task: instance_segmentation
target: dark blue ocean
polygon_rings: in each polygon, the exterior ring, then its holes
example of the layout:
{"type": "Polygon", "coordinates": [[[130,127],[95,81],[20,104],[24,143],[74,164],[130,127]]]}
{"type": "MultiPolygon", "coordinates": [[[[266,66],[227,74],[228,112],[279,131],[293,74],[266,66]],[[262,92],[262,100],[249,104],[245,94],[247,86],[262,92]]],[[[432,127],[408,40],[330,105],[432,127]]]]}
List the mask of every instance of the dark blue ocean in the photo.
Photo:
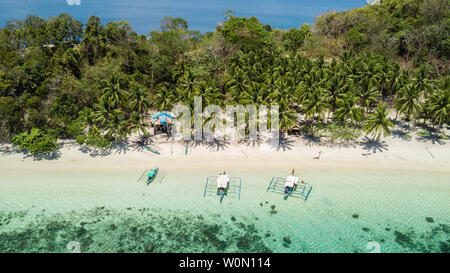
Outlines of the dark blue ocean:
{"type": "Polygon", "coordinates": [[[128,21],[139,34],[146,34],[153,30],[158,29],[160,20],[167,15],[174,17],[181,17],[187,20],[190,29],[205,32],[214,30],[218,22],[223,21],[223,13],[229,9],[234,10],[237,16],[256,16],[263,24],[269,24],[273,27],[282,29],[297,27],[306,22],[311,24],[317,15],[334,10],[341,11],[366,5],[366,0],[219,0],[133,0],[129,1],[121,0],[0,0],[0,25],[4,26],[7,21],[13,19],[24,19],[27,14],[34,14],[46,18],[64,13],[68,13],[77,19],[85,23],[90,15],[98,15],[105,24],[110,21],[123,19],[128,21]]]}

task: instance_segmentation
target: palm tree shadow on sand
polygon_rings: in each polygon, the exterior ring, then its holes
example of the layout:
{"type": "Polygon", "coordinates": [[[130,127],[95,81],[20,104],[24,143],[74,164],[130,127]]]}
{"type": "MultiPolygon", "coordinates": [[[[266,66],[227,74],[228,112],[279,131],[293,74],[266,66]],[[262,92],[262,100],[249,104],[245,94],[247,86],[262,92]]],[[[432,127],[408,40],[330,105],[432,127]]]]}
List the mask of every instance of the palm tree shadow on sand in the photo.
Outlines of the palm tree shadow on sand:
{"type": "Polygon", "coordinates": [[[243,143],[247,145],[248,146],[253,146],[251,147],[259,146],[262,142],[263,141],[259,138],[256,140],[251,140],[247,138],[248,139],[243,140],[239,140],[238,142],[239,144],[243,144],[243,143]]]}
{"type": "Polygon", "coordinates": [[[426,125],[422,125],[423,130],[426,131],[426,134],[419,135],[417,139],[418,141],[425,142],[431,142],[432,144],[436,144],[443,145],[447,143],[441,139],[439,135],[439,130],[435,128],[426,125]]]}
{"type": "Polygon", "coordinates": [[[411,139],[411,137],[409,133],[411,132],[411,125],[401,120],[394,120],[393,123],[395,124],[396,128],[390,131],[393,138],[402,139],[400,140],[410,141],[411,139]]]}
{"type": "Polygon", "coordinates": [[[134,148],[133,151],[137,151],[140,152],[144,151],[146,146],[148,145],[152,145],[154,141],[151,138],[144,135],[140,135],[140,136],[135,139],[136,140],[131,141],[131,145],[132,144],[134,148]]]}
{"type": "Polygon", "coordinates": [[[193,148],[196,148],[202,146],[206,145],[205,144],[202,140],[189,140],[184,142],[187,144],[192,143],[189,145],[193,148]]]}
{"type": "Polygon", "coordinates": [[[127,142],[122,142],[124,143],[120,143],[112,144],[110,147],[111,151],[115,150],[114,151],[114,154],[125,154],[129,151],[131,150],[127,142]]]}
{"type": "Polygon", "coordinates": [[[302,138],[306,143],[307,145],[311,146],[315,145],[319,145],[322,144],[320,138],[320,137],[315,136],[307,134],[306,134],[302,136],[302,138]]]}
{"type": "MultiPolygon", "coordinates": [[[[278,146],[277,147],[273,147],[271,148],[276,148],[277,151],[280,151],[281,149],[284,151],[288,150],[292,150],[292,149],[294,145],[294,141],[288,138],[285,133],[280,133],[279,138],[278,146]]],[[[272,144],[271,140],[269,140],[268,143],[272,144]]]]}
{"type": "Polygon", "coordinates": [[[360,144],[364,150],[374,153],[388,151],[388,146],[385,141],[371,139],[367,137],[365,137],[360,143],[360,144]]]}
{"type": "Polygon", "coordinates": [[[407,141],[411,141],[411,138],[408,131],[405,131],[401,129],[395,129],[391,131],[391,134],[394,139],[395,138],[407,141]]]}
{"type": "Polygon", "coordinates": [[[227,149],[230,143],[229,142],[225,140],[221,140],[213,139],[213,140],[206,143],[207,148],[212,151],[217,151],[222,150],[227,149]]]}

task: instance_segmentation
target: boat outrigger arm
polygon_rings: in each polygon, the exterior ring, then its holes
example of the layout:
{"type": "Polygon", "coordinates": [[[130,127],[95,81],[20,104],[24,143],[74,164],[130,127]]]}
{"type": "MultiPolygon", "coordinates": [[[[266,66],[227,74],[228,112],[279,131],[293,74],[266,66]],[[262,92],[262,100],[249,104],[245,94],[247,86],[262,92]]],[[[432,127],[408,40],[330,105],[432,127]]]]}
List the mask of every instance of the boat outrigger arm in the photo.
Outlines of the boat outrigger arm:
{"type": "Polygon", "coordinates": [[[235,197],[239,199],[240,199],[242,182],[242,179],[238,177],[230,177],[230,179],[228,183],[227,188],[225,188],[223,192],[220,192],[219,188],[217,186],[217,176],[209,176],[211,177],[207,177],[205,185],[204,190],[203,196],[206,197],[207,194],[210,194],[219,195],[221,199],[224,196],[235,197]]]}
{"type": "MultiPolygon", "coordinates": [[[[303,183],[299,182],[294,189],[293,189],[286,195],[290,196],[303,199],[306,201],[308,198],[312,189],[311,185],[307,183],[303,183]]],[[[266,191],[270,191],[278,193],[285,194],[285,188],[286,180],[285,178],[277,177],[273,177],[269,184],[266,191]]]]}

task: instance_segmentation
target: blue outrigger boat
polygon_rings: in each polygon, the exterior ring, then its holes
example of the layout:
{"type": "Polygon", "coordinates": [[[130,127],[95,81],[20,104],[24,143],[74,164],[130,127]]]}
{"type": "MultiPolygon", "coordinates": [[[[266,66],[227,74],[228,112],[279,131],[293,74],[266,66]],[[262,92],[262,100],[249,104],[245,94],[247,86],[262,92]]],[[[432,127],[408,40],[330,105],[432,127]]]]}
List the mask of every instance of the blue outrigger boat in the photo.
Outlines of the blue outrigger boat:
{"type": "Polygon", "coordinates": [[[220,190],[217,186],[217,176],[209,176],[211,177],[207,177],[205,185],[204,190],[203,196],[206,197],[207,194],[212,194],[217,195],[221,198],[219,199],[222,200],[224,196],[235,197],[239,199],[240,199],[242,182],[242,179],[238,177],[230,177],[230,179],[228,183],[228,187],[221,191],[220,190]]]}
{"type": "Polygon", "coordinates": [[[273,177],[270,182],[266,190],[267,191],[275,192],[284,194],[285,199],[286,198],[290,196],[303,199],[306,201],[308,198],[312,189],[311,185],[307,183],[303,183],[299,182],[296,186],[289,191],[286,191],[286,186],[285,188],[286,180],[287,179],[280,177],[273,177]]]}

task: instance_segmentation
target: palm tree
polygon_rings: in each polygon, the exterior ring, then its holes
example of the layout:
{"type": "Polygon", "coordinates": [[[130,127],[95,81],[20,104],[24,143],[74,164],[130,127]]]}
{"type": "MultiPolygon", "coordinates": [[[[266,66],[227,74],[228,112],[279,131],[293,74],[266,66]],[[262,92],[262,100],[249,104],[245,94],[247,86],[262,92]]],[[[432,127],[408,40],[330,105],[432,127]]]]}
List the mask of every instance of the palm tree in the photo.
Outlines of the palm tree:
{"type": "Polygon", "coordinates": [[[229,93],[231,95],[231,99],[236,102],[238,102],[240,97],[241,92],[244,92],[246,87],[249,82],[249,79],[247,74],[243,69],[237,68],[236,69],[231,76],[227,74],[226,78],[225,87],[225,88],[229,93]]]}
{"type": "Polygon", "coordinates": [[[305,114],[305,118],[309,121],[310,125],[311,133],[314,137],[314,133],[313,124],[314,119],[318,119],[319,123],[324,117],[326,112],[329,108],[330,106],[327,102],[327,98],[325,97],[324,92],[320,92],[318,90],[314,92],[306,99],[302,105],[302,108],[305,114]]]}
{"type": "Polygon", "coordinates": [[[127,100],[128,94],[128,92],[120,88],[120,83],[119,79],[115,73],[114,72],[108,80],[102,80],[102,84],[105,86],[102,91],[103,94],[101,98],[103,98],[107,99],[114,104],[118,106],[127,100]]]}
{"type": "Polygon", "coordinates": [[[439,124],[439,127],[443,123],[448,123],[450,120],[450,89],[448,88],[446,89],[438,89],[435,94],[432,95],[427,101],[426,105],[428,106],[427,111],[433,120],[439,124]]]}
{"type": "Polygon", "coordinates": [[[436,83],[437,83],[437,88],[443,90],[445,90],[450,89],[450,76],[443,76],[445,77],[441,77],[436,83]]]}
{"type": "Polygon", "coordinates": [[[411,117],[416,116],[420,111],[419,99],[420,95],[420,90],[416,88],[414,84],[409,84],[399,90],[397,97],[394,101],[394,104],[397,111],[405,115],[406,120],[409,121],[411,117]]]}
{"type": "Polygon", "coordinates": [[[189,70],[185,73],[184,73],[182,77],[180,77],[177,83],[178,84],[177,91],[177,92],[180,97],[180,101],[187,101],[193,99],[193,94],[196,83],[196,78],[192,71],[189,70]]]}
{"type": "Polygon", "coordinates": [[[372,137],[376,137],[378,141],[382,135],[384,137],[389,136],[391,132],[390,128],[394,126],[388,117],[388,112],[385,104],[381,104],[375,109],[375,113],[369,114],[368,118],[364,121],[364,125],[363,130],[368,134],[372,134],[372,137]]]}
{"type": "Polygon", "coordinates": [[[350,118],[350,122],[352,123],[361,121],[363,116],[363,110],[359,107],[357,105],[358,97],[350,93],[342,97],[343,98],[338,98],[336,102],[337,104],[337,108],[334,114],[337,119],[341,121],[345,122],[347,128],[347,122],[350,118]]]}
{"type": "Polygon", "coordinates": [[[278,103],[279,105],[282,101],[287,103],[287,105],[291,105],[294,101],[295,95],[294,97],[294,92],[292,89],[292,87],[286,79],[282,77],[274,81],[274,83],[272,86],[268,86],[268,91],[269,93],[266,98],[269,102],[274,103],[278,103]]]}
{"type": "Polygon", "coordinates": [[[203,103],[203,107],[214,104],[217,105],[223,105],[225,97],[220,93],[218,88],[212,80],[208,80],[206,81],[202,81],[195,86],[194,89],[194,93],[193,91],[194,96],[200,96],[202,99],[203,103]]]}
{"type": "Polygon", "coordinates": [[[352,88],[353,84],[353,80],[349,79],[347,83],[343,76],[338,74],[334,74],[334,75],[327,83],[327,91],[330,97],[330,103],[333,108],[336,106],[338,97],[339,97],[344,93],[348,91],[352,88]]]}
{"type": "Polygon", "coordinates": [[[402,87],[401,80],[402,71],[401,71],[399,66],[398,65],[394,65],[393,68],[394,69],[390,71],[390,77],[389,82],[388,82],[386,87],[387,93],[388,96],[392,96],[396,94],[396,92],[402,87]]]}
{"type": "Polygon", "coordinates": [[[99,133],[99,129],[96,125],[95,116],[95,112],[90,108],[84,108],[80,113],[79,115],[82,121],[83,121],[87,128],[87,131],[91,134],[97,134],[99,133]]]}
{"type": "Polygon", "coordinates": [[[323,88],[322,86],[324,81],[314,69],[307,74],[305,74],[303,79],[297,88],[295,92],[295,95],[297,100],[299,104],[302,104],[305,100],[309,99],[312,94],[316,92],[322,92],[323,88]]]}
{"type": "Polygon", "coordinates": [[[94,121],[100,125],[100,127],[102,127],[106,125],[113,117],[114,106],[113,103],[105,98],[101,98],[98,103],[94,105],[95,109],[94,116],[94,121]]]}
{"type": "Polygon", "coordinates": [[[258,105],[266,104],[266,100],[268,96],[269,95],[268,90],[264,83],[252,82],[246,87],[245,92],[241,93],[241,94],[239,102],[245,105],[254,104],[260,104],[258,105]]]}
{"type": "Polygon", "coordinates": [[[349,51],[345,51],[339,55],[339,58],[341,62],[344,67],[344,68],[348,69],[350,65],[352,58],[352,56],[350,52],[349,51]]]}
{"type": "Polygon", "coordinates": [[[115,143],[121,142],[127,139],[127,137],[130,132],[130,128],[128,125],[128,121],[124,120],[124,114],[121,110],[117,109],[115,109],[111,112],[109,121],[106,125],[106,136],[113,138],[115,143]]]}
{"type": "Polygon", "coordinates": [[[153,97],[153,105],[157,110],[162,111],[171,110],[176,102],[177,98],[174,93],[168,89],[168,85],[166,82],[162,82],[156,89],[155,94],[153,97]]]}
{"type": "Polygon", "coordinates": [[[364,107],[366,112],[368,112],[377,101],[380,94],[379,89],[378,91],[377,81],[373,79],[369,79],[367,78],[363,80],[362,80],[358,88],[357,95],[359,98],[360,104],[364,107]]]}
{"type": "Polygon", "coordinates": [[[429,70],[427,66],[423,65],[419,67],[419,68],[414,74],[412,81],[416,86],[416,87],[424,96],[430,95],[430,93],[433,89],[432,90],[431,82],[429,79],[429,70]]]}
{"type": "Polygon", "coordinates": [[[138,113],[133,113],[127,125],[128,125],[130,131],[133,132],[142,132],[147,138],[149,135],[149,134],[147,130],[148,124],[145,123],[143,115],[142,115],[138,113]]]}
{"type": "Polygon", "coordinates": [[[287,103],[283,101],[279,105],[279,125],[281,130],[284,131],[290,131],[296,125],[297,121],[297,113],[287,105],[287,103]]]}
{"type": "Polygon", "coordinates": [[[132,89],[131,98],[130,108],[133,112],[137,112],[138,113],[142,116],[149,108],[151,104],[149,99],[148,98],[148,91],[143,88],[144,87],[138,86],[132,89]]]}

